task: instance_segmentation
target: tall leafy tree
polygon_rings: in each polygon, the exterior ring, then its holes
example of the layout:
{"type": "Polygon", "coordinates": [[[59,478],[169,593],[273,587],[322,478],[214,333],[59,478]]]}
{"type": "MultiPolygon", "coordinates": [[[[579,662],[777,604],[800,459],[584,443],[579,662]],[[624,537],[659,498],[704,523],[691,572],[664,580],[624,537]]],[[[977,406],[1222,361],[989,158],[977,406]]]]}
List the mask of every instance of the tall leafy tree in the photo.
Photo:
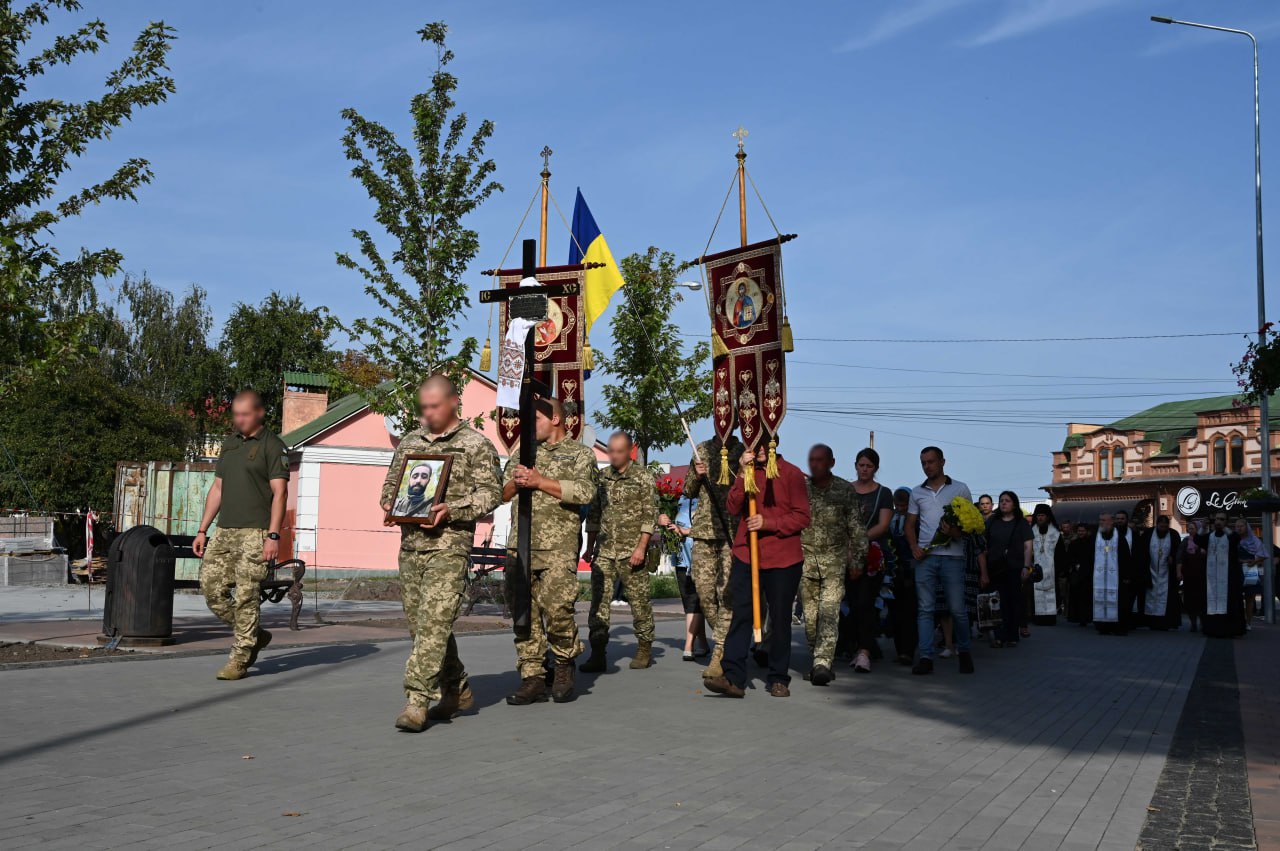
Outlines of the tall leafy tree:
{"type": "Polygon", "coordinates": [[[382,413],[400,415],[408,428],[414,420],[414,385],[430,374],[443,370],[462,382],[479,345],[473,337],[454,341],[460,315],[471,304],[461,275],[479,251],[478,235],[464,224],[464,219],[501,186],[491,179],[496,165],[483,152],[493,132],[493,124],[485,119],[469,134],[467,113],[456,110],[457,78],[446,69],[455,56],[446,46],[447,26],[437,21],[418,31],[422,40],[435,48],[436,64],[429,89],[411,97],[412,150],[399,142],[388,128],[348,108],[341,113],[348,126],[341,142],[353,172],[377,207],[373,217],[389,242],[385,249],[368,229],[352,230],[363,261],[339,252],[338,265],[359,272],[366,282],[365,291],[380,309],[376,316],[358,319],[345,329],[361,342],[370,361],[390,369],[393,381],[364,388],[371,405],[382,413]]]}
{"type": "Polygon", "coordinates": [[[631,254],[621,261],[620,270],[627,287],[616,297],[611,328],[613,345],[610,353],[597,356],[599,370],[614,380],[603,388],[604,408],[595,412],[596,419],[604,426],[630,432],[639,448],[642,462],[650,452],[681,443],[686,438],[672,397],[691,422],[711,415],[710,346],[705,342],[696,343],[686,355],[681,330],[669,319],[673,307],[684,298],[676,288],[678,267],[674,254],[651,247],[644,253],[631,254]]]}
{"type": "Polygon", "coordinates": [[[41,379],[61,376],[89,346],[83,337],[88,321],[85,308],[94,306],[94,281],[117,273],[123,258],[114,248],[82,249],[73,257],[63,257],[53,244],[55,226],[105,199],[136,200],[136,191],[154,177],[147,159],[129,157],[103,179],[77,189],[66,173],[93,143],[109,138],[113,130],[133,118],[136,110],[163,102],[175,90],[166,62],[174,31],[161,21],[147,25],[134,41],[127,55],[106,75],[101,95],[83,100],[28,96],[31,84],[59,67],[81,62],[106,47],[109,32],[102,20],[94,19],[69,32],[47,33],[51,11],[78,12],[82,5],[76,0],[36,0],[16,10],[10,2],[0,5],[0,191],[0,354],[0,400],[41,379]]]}
{"type": "Polygon", "coordinates": [[[257,305],[237,303],[223,327],[220,350],[227,364],[229,388],[233,390],[252,388],[262,394],[268,413],[268,426],[278,431],[281,423],[284,371],[327,372],[334,366],[336,356],[329,348],[328,341],[333,322],[325,307],[308,308],[299,296],[273,292],[257,305]]]}

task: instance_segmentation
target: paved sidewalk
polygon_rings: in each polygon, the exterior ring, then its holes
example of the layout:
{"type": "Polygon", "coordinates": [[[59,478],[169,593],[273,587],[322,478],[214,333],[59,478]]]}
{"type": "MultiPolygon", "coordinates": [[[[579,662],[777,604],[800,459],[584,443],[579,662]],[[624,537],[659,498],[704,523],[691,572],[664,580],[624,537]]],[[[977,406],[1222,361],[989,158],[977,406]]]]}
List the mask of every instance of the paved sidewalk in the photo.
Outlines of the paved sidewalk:
{"type": "Polygon", "coordinates": [[[1234,642],[1235,660],[1239,682],[1240,708],[1256,841],[1259,851],[1280,851],[1280,678],[1280,627],[1256,626],[1245,640],[1234,642]]]}
{"type": "Polygon", "coordinates": [[[578,680],[585,694],[574,704],[510,708],[501,699],[515,683],[510,638],[479,634],[460,639],[480,710],[414,737],[392,730],[406,646],[400,642],[266,651],[255,676],[237,683],[215,682],[216,659],[194,657],[0,672],[7,713],[0,740],[5,793],[0,799],[0,835],[4,848],[567,848],[674,848],[1133,849],[1204,641],[1188,633],[1102,637],[1070,626],[1039,630],[1016,650],[978,650],[978,675],[963,678],[945,661],[932,678],[912,678],[903,668],[884,664],[866,678],[844,674],[827,690],[796,680],[791,700],[770,699],[759,687],[737,702],[702,694],[697,666],[679,661],[679,622],[660,621],[657,667],[631,672],[615,645],[613,673],[578,680]]]}

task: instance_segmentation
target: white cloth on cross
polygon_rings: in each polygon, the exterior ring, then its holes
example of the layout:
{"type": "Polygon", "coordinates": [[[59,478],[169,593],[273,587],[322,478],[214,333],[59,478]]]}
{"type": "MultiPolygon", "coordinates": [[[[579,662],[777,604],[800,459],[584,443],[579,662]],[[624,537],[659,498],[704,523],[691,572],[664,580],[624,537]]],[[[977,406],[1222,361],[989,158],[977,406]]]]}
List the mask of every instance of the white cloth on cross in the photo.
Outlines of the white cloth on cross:
{"type": "MultiPolygon", "coordinates": [[[[520,395],[526,365],[525,346],[530,330],[538,324],[538,320],[523,318],[511,318],[500,346],[499,356],[498,383],[496,403],[499,408],[519,409],[520,395]]],[[[537,286],[538,282],[532,277],[526,277],[520,283],[520,287],[537,286]]]]}

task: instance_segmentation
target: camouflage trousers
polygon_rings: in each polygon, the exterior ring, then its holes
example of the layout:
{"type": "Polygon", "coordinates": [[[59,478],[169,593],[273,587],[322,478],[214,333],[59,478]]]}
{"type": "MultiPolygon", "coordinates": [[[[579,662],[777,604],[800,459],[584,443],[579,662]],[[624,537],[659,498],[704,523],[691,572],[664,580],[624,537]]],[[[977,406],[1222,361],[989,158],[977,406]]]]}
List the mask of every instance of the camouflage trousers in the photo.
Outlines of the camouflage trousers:
{"type": "Polygon", "coordinates": [[[200,570],[200,588],[210,611],[233,629],[232,659],[246,664],[256,643],[260,628],[260,582],[267,578],[268,569],[261,555],[267,530],[254,528],[220,528],[209,539],[200,570]]]}
{"type": "Polygon", "coordinates": [[[467,556],[448,551],[424,552],[401,550],[399,560],[403,604],[413,645],[405,668],[404,687],[408,701],[422,705],[441,698],[444,689],[460,689],[467,682],[467,674],[459,657],[453,627],[462,605],[467,567],[467,556]]]}
{"type": "Polygon", "coordinates": [[[799,592],[804,612],[806,642],[812,654],[812,665],[829,667],[833,665],[839,631],[840,609],[845,592],[845,566],[840,559],[806,559],[802,573],[799,592]]]}
{"type": "Polygon", "coordinates": [[[732,564],[732,553],[730,544],[721,541],[698,539],[693,539],[691,551],[691,572],[703,612],[712,629],[714,641],[718,647],[722,646],[732,617],[731,601],[728,593],[729,576],[732,564]]]}
{"type": "Polygon", "coordinates": [[[610,634],[611,604],[615,583],[621,579],[633,616],[633,630],[639,643],[651,644],[654,640],[655,628],[651,597],[650,575],[644,565],[633,570],[629,562],[629,556],[618,558],[598,556],[593,566],[591,579],[592,595],[589,622],[589,639],[592,645],[607,643],[610,634]]]}
{"type": "Polygon", "coordinates": [[[531,555],[531,618],[529,639],[515,641],[519,674],[522,679],[545,674],[544,659],[549,646],[558,663],[571,663],[583,651],[574,617],[574,608],[578,595],[577,554],[564,555],[543,551],[533,551],[531,555]]]}

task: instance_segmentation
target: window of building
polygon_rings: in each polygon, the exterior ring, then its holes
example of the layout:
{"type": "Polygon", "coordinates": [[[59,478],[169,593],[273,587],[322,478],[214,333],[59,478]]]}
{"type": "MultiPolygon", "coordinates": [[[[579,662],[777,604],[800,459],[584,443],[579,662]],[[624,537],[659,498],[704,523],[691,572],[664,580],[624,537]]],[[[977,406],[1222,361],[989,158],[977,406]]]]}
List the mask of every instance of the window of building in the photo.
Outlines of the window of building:
{"type": "Polygon", "coordinates": [[[1214,474],[1219,475],[1225,474],[1227,470],[1226,441],[1220,437],[1213,442],[1213,470],[1214,474]]]}
{"type": "Polygon", "coordinates": [[[1111,478],[1117,480],[1124,478],[1124,449],[1120,448],[1116,448],[1112,454],[1112,471],[1111,478]]]}
{"type": "Polygon", "coordinates": [[[1238,435],[1234,435],[1230,441],[1230,468],[1232,473],[1238,473],[1242,472],[1244,465],[1244,460],[1243,439],[1238,435]]]}
{"type": "Polygon", "coordinates": [[[1110,471],[1110,453],[1108,449],[1101,449],[1099,452],[1098,477],[1101,480],[1108,480],[1110,471]]]}

